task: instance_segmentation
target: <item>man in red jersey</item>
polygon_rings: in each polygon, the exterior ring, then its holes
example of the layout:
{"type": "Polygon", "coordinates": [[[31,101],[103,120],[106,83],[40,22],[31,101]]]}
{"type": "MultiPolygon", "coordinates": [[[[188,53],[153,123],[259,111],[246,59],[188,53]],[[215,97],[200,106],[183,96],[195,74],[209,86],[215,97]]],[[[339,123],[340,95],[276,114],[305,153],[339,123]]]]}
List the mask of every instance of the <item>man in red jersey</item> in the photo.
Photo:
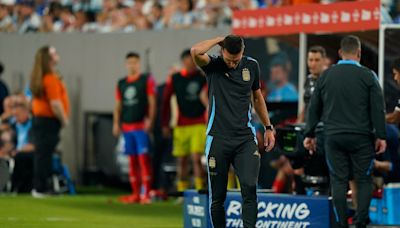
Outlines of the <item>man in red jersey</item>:
{"type": "Polygon", "coordinates": [[[114,112],[113,133],[116,137],[122,132],[125,142],[125,152],[129,157],[130,168],[129,169],[129,178],[132,190],[132,194],[127,196],[120,197],[120,201],[124,203],[135,203],[139,202],[143,204],[151,203],[150,193],[152,180],[151,166],[149,153],[149,138],[148,134],[152,129],[154,122],[156,109],[155,86],[155,81],[149,74],[141,73],[140,66],[140,57],[138,53],[131,52],[126,55],[126,67],[128,71],[128,75],[119,81],[117,85],[116,98],[116,104],[114,112]],[[144,190],[142,195],[140,195],[142,185],[144,190]]]}

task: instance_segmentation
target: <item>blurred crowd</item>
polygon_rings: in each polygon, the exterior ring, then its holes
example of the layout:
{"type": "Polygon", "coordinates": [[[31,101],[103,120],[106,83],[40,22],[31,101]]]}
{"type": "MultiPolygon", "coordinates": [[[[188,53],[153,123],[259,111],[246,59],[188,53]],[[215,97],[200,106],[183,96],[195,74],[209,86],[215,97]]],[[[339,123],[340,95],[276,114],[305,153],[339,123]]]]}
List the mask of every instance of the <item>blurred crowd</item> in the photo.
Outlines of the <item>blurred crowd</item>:
{"type": "MultiPolygon", "coordinates": [[[[2,104],[0,110],[0,163],[2,175],[8,174],[8,172],[3,169],[12,169],[14,174],[10,177],[4,177],[0,178],[0,192],[3,189],[7,179],[11,179],[13,184],[13,190],[17,192],[25,192],[30,191],[32,187],[32,183],[33,155],[34,147],[31,141],[31,130],[32,122],[30,112],[30,98],[21,92],[17,92],[10,94],[7,86],[0,78],[0,103],[2,104]],[[10,157],[14,158],[12,163],[8,162],[10,157]],[[10,163],[6,166],[4,165],[10,163]]],[[[3,70],[3,66],[0,62],[0,76],[3,70]]]]}
{"type": "MultiPolygon", "coordinates": [[[[0,32],[28,33],[33,32],[90,32],[94,33],[125,32],[133,32],[139,30],[149,30],[198,28],[198,29],[230,26],[233,11],[294,5],[309,3],[320,3],[324,4],[336,1],[332,0],[163,0],[157,1],[151,0],[29,0],[0,0],[0,32]]],[[[384,0],[382,14],[384,23],[400,23],[400,0],[384,0]]]]}

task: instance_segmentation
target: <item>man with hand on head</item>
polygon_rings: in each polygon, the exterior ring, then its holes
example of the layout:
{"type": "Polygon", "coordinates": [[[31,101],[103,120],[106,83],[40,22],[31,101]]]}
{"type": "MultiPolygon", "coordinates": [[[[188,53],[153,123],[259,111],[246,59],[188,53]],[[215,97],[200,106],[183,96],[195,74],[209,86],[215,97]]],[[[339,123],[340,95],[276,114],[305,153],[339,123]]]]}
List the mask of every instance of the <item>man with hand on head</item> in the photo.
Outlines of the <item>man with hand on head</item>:
{"type": "Polygon", "coordinates": [[[258,63],[255,59],[243,55],[244,51],[244,41],[240,36],[229,35],[225,37],[218,37],[195,44],[191,50],[192,57],[198,66],[205,72],[209,90],[209,118],[207,130],[206,151],[210,197],[210,212],[212,225],[217,228],[226,227],[224,204],[227,192],[227,177],[229,168],[232,163],[239,179],[243,201],[242,212],[243,226],[246,228],[255,227],[257,216],[257,197],[256,188],[260,164],[260,160],[254,128],[251,123],[251,110],[253,105],[266,129],[264,136],[266,150],[270,151],[274,147],[275,141],[272,126],[269,119],[265,101],[260,89],[260,72],[258,63]],[[217,45],[221,46],[221,56],[211,56],[207,54],[210,49],[217,45]]]}

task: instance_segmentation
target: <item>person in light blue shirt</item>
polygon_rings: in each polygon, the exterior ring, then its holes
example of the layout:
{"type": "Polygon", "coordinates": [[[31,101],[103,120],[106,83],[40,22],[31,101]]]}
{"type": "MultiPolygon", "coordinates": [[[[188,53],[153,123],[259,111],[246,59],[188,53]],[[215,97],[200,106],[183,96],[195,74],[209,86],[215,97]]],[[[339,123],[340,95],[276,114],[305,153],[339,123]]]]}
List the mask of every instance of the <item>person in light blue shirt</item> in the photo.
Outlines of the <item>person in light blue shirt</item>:
{"type": "Polygon", "coordinates": [[[290,67],[291,69],[290,63],[286,55],[279,54],[270,62],[270,81],[268,86],[269,88],[269,93],[267,97],[267,102],[298,102],[298,93],[296,87],[291,83],[289,81],[290,67]]]}
{"type": "Polygon", "coordinates": [[[17,101],[13,104],[12,111],[13,116],[11,121],[14,122],[13,124],[15,132],[16,142],[16,151],[14,157],[15,165],[12,176],[12,184],[14,192],[30,192],[32,188],[32,182],[33,178],[32,174],[33,169],[33,165],[34,145],[30,142],[31,138],[30,135],[32,123],[29,110],[28,102],[24,98],[24,100],[17,101]]]}
{"type": "Polygon", "coordinates": [[[298,93],[295,87],[290,83],[288,83],[283,86],[279,88],[276,88],[273,90],[271,92],[267,97],[268,101],[281,102],[296,102],[298,99],[298,93]]]}

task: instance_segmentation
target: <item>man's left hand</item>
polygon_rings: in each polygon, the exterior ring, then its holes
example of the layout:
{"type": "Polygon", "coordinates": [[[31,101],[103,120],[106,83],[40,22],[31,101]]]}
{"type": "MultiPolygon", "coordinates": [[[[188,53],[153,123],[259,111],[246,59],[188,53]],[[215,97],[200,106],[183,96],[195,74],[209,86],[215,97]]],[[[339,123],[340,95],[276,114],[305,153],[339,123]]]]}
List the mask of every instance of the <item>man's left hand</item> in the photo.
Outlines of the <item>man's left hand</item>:
{"type": "Polygon", "coordinates": [[[303,142],[303,144],[304,148],[305,148],[309,151],[310,155],[313,155],[316,150],[316,139],[314,138],[306,137],[303,142]]]}
{"type": "Polygon", "coordinates": [[[266,147],[265,151],[268,152],[270,152],[273,148],[275,144],[275,139],[274,132],[271,130],[266,130],[264,134],[264,146],[266,147]]]}

